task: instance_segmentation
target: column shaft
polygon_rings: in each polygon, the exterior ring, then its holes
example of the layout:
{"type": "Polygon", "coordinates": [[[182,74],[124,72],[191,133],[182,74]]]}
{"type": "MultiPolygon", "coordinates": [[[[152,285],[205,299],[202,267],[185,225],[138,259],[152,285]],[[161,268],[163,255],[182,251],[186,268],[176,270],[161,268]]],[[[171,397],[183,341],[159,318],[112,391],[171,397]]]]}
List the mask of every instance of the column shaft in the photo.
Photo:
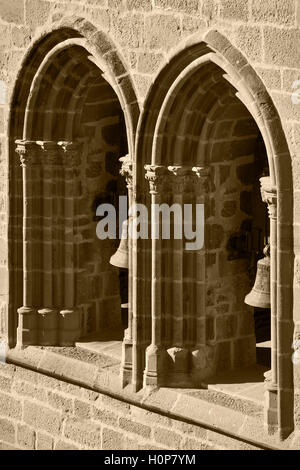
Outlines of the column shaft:
{"type": "Polygon", "coordinates": [[[38,160],[36,143],[28,140],[16,140],[16,151],[19,155],[22,167],[23,187],[23,306],[18,309],[18,316],[17,345],[21,347],[32,344],[36,344],[37,340],[37,319],[34,296],[35,286],[34,258],[33,235],[33,221],[34,217],[33,202],[34,195],[33,186],[33,175],[32,166],[36,164],[38,160]]]}

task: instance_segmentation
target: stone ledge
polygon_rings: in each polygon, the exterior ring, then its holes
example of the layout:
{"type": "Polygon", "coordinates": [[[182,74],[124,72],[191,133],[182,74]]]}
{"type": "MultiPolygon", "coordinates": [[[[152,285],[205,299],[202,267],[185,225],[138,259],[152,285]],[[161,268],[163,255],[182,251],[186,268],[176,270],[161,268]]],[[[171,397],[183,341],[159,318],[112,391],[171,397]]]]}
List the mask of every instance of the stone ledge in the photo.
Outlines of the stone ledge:
{"type": "Polygon", "coordinates": [[[7,356],[7,362],[66,382],[86,388],[138,407],[148,411],[210,430],[248,444],[264,449],[286,449],[293,448],[293,435],[283,442],[279,442],[277,436],[270,436],[266,434],[261,415],[256,413],[252,416],[213,402],[210,390],[204,390],[195,397],[195,390],[162,388],[158,389],[145,389],[134,393],[130,385],[122,389],[119,374],[119,364],[116,359],[98,355],[75,348],[50,348],[34,346],[30,346],[25,349],[9,349],[7,356]],[[205,391],[209,396],[205,398],[203,394],[205,391]]]}

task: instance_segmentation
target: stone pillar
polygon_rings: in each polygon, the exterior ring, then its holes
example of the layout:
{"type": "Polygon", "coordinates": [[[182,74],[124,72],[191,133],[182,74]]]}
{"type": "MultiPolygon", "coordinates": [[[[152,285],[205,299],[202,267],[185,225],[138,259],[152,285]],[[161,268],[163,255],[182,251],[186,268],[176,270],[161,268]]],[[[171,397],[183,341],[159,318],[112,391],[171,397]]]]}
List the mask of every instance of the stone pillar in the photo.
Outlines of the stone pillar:
{"type": "Polygon", "coordinates": [[[23,188],[23,306],[18,309],[17,347],[22,347],[28,345],[37,344],[37,311],[35,307],[34,291],[35,287],[34,256],[33,238],[34,198],[34,171],[33,167],[38,163],[38,149],[36,142],[28,140],[16,140],[16,151],[19,155],[22,168],[23,188]]]}
{"type": "MultiPolygon", "coordinates": [[[[185,340],[184,335],[189,319],[185,317],[192,312],[184,312],[183,291],[183,283],[184,279],[183,268],[183,243],[184,229],[182,219],[173,222],[181,224],[179,228],[182,232],[182,236],[179,240],[174,238],[172,250],[173,265],[172,288],[173,305],[172,318],[172,347],[168,349],[168,353],[172,360],[174,368],[172,372],[179,374],[184,374],[188,372],[189,358],[189,352],[185,345],[185,340]]],[[[173,203],[179,205],[183,214],[184,192],[191,188],[191,180],[192,172],[190,168],[177,165],[175,166],[169,166],[168,169],[173,176],[172,181],[173,199],[173,203]]]]}
{"type": "Polygon", "coordinates": [[[42,293],[42,307],[38,311],[38,344],[43,346],[52,345],[56,345],[58,340],[58,319],[57,310],[54,306],[53,291],[53,227],[54,223],[53,216],[53,166],[56,165],[59,158],[59,149],[56,142],[46,141],[38,141],[40,158],[42,166],[42,188],[43,192],[42,196],[42,218],[43,222],[42,227],[43,231],[41,235],[43,239],[42,260],[42,274],[41,278],[43,283],[41,287],[42,293]]]}
{"type": "Polygon", "coordinates": [[[76,205],[78,180],[80,172],[80,160],[78,144],[71,142],[60,142],[58,143],[62,150],[62,158],[64,174],[64,234],[64,306],[59,313],[59,346],[72,346],[80,335],[80,313],[76,307],[75,289],[76,285],[76,265],[75,261],[76,257],[75,232],[76,205]]]}
{"type": "MultiPolygon", "coordinates": [[[[195,253],[196,259],[196,270],[195,274],[196,282],[196,303],[195,307],[196,323],[196,343],[192,355],[193,374],[195,375],[195,380],[200,379],[201,381],[201,371],[207,367],[207,361],[205,315],[206,292],[205,287],[205,247],[202,250],[195,253]]],[[[206,210],[207,196],[209,189],[210,168],[198,166],[191,168],[195,175],[195,180],[194,185],[196,196],[196,204],[204,204],[204,211],[206,210]]]]}
{"type": "Polygon", "coordinates": [[[164,166],[149,165],[145,166],[146,173],[145,177],[149,181],[151,198],[151,261],[152,269],[151,292],[151,343],[146,350],[146,365],[144,373],[144,386],[151,386],[155,387],[159,385],[164,368],[165,351],[163,350],[161,332],[161,318],[162,314],[161,307],[161,242],[160,235],[157,237],[153,236],[155,232],[159,234],[160,229],[159,224],[155,224],[155,205],[160,204],[166,181],[166,176],[169,172],[164,166]]]}
{"type": "Polygon", "coordinates": [[[269,176],[260,178],[262,200],[267,203],[270,221],[270,276],[271,298],[271,371],[265,374],[266,381],[266,396],[265,419],[265,423],[269,433],[273,433],[276,429],[278,425],[278,383],[277,348],[277,337],[278,333],[277,328],[277,195],[276,188],[271,185],[269,176]]]}
{"type": "MultiPolygon", "coordinates": [[[[129,264],[128,269],[128,326],[125,331],[122,346],[122,357],[120,374],[121,380],[121,386],[124,387],[132,381],[133,353],[133,330],[133,313],[132,290],[132,266],[133,262],[132,241],[128,235],[129,264]]],[[[130,159],[129,155],[120,158],[122,165],[120,173],[126,180],[128,192],[128,202],[130,208],[133,201],[133,163],[130,159]]]]}

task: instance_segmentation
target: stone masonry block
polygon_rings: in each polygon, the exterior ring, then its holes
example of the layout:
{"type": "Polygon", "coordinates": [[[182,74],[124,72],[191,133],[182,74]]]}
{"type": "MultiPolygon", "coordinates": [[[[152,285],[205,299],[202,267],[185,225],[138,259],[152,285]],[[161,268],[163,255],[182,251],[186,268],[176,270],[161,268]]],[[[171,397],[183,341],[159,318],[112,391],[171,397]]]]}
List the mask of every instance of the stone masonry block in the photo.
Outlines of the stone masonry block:
{"type": "Polygon", "coordinates": [[[10,395],[4,393],[0,393],[0,415],[18,419],[21,419],[22,413],[22,406],[21,401],[15,398],[10,395]]]}
{"type": "Polygon", "coordinates": [[[157,443],[160,443],[170,448],[175,449],[179,449],[182,438],[179,434],[169,429],[165,429],[160,427],[158,427],[154,429],[154,438],[157,443]]]}
{"type": "Polygon", "coordinates": [[[262,58],[262,36],[261,29],[258,27],[243,26],[238,27],[237,29],[235,42],[237,46],[251,61],[260,62],[262,58]]]}
{"type": "Polygon", "coordinates": [[[299,46],[300,40],[300,29],[285,29],[266,27],[263,30],[264,37],[265,57],[266,64],[284,66],[293,68],[300,63],[300,50],[299,46]]]}
{"type": "Polygon", "coordinates": [[[124,438],[122,434],[111,429],[105,428],[103,428],[102,435],[102,450],[117,449],[121,450],[121,449],[125,448],[124,438]]]}
{"type": "Polygon", "coordinates": [[[91,416],[91,405],[87,402],[75,399],[74,404],[74,414],[76,418],[81,419],[88,420],[91,416]]]}
{"type": "Polygon", "coordinates": [[[86,421],[72,419],[68,419],[65,424],[64,433],[65,437],[73,441],[81,446],[86,446],[90,448],[94,448],[101,449],[101,427],[86,421]]]}
{"type": "Polygon", "coordinates": [[[146,18],[145,23],[145,36],[146,44],[152,49],[167,48],[171,47],[179,41],[180,37],[180,24],[179,20],[171,15],[154,15],[146,18]]]}
{"type": "Polygon", "coordinates": [[[70,443],[66,441],[60,440],[55,444],[54,450],[76,450],[79,448],[73,444],[70,443]]]}
{"type": "Polygon", "coordinates": [[[53,448],[53,438],[49,435],[39,431],[37,431],[36,434],[36,446],[35,446],[37,450],[52,450],[53,448]]]}
{"type": "Polygon", "coordinates": [[[138,422],[134,421],[121,417],[119,421],[119,425],[121,429],[123,429],[128,432],[132,433],[137,434],[144,437],[145,438],[149,438],[151,433],[151,429],[150,427],[138,422]]]}
{"type": "Polygon", "coordinates": [[[24,401],[24,421],[35,428],[43,430],[53,435],[59,434],[62,422],[62,417],[60,413],[35,402],[24,401]]]}
{"type": "Polygon", "coordinates": [[[127,0],[127,8],[130,10],[134,10],[149,11],[152,9],[152,5],[151,1],[147,0],[127,0]]]}
{"type": "Polygon", "coordinates": [[[238,0],[240,1],[232,0],[221,0],[220,3],[220,16],[225,19],[230,20],[247,21],[249,16],[248,4],[248,0],[238,0]]]}
{"type": "Polygon", "coordinates": [[[15,441],[15,429],[13,423],[6,419],[4,419],[0,418],[0,441],[8,442],[10,443],[14,443],[15,441]]]}
{"type": "Polygon", "coordinates": [[[12,23],[23,23],[24,21],[24,1],[22,0],[9,0],[11,1],[4,0],[0,0],[0,16],[4,21],[12,23]]]}
{"type": "Polygon", "coordinates": [[[65,413],[72,413],[73,411],[73,400],[59,393],[51,391],[49,391],[48,394],[48,403],[49,405],[57,410],[61,410],[65,413]]]}
{"type": "Polygon", "coordinates": [[[136,48],[142,46],[143,42],[141,23],[141,18],[140,14],[133,14],[133,13],[122,16],[117,12],[113,12],[111,15],[111,27],[112,33],[120,43],[124,47],[136,48]]]}
{"type": "Polygon", "coordinates": [[[113,412],[97,406],[92,407],[92,415],[93,419],[102,423],[113,426],[117,425],[117,421],[118,419],[117,415],[113,412]]]}
{"type": "Polygon", "coordinates": [[[293,0],[287,0],[283,1],[279,0],[266,0],[263,2],[260,0],[253,0],[252,5],[252,18],[256,21],[264,23],[269,22],[280,24],[293,25],[295,21],[295,3],[298,3],[293,0]]]}
{"type": "Polygon", "coordinates": [[[34,449],[35,447],[35,433],[34,429],[29,427],[25,425],[19,424],[17,427],[17,441],[20,446],[24,449],[34,449]]]}
{"type": "Polygon", "coordinates": [[[163,58],[163,54],[158,54],[146,52],[138,54],[138,59],[137,68],[140,73],[144,73],[149,74],[155,73],[159,66],[162,62],[163,58]]]}
{"type": "Polygon", "coordinates": [[[199,7],[199,3],[198,0],[155,0],[154,3],[155,7],[157,7],[165,10],[176,11],[184,12],[189,14],[193,14],[197,12],[199,7]]]}
{"type": "Polygon", "coordinates": [[[48,18],[50,11],[50,2],[39,0],[25,0],[25,10],[26,24],[30,26],[33,29],[40,25],[44,25],[48,18]]]}

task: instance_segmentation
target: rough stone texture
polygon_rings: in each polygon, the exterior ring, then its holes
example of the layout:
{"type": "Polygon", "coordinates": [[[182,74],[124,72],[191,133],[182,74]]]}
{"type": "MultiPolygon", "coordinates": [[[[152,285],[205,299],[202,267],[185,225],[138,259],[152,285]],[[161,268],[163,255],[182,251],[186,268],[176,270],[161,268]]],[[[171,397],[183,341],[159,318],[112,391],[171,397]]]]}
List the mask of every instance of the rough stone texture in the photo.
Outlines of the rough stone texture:
{"type": "MultiPolygon", "coordinates": [[[[78,386],[72,386],[53,378],[44,379],[43,375],[16,367],[12,375],[12,380],[17,383],[21,378],[32,385],[38,384],[44,395],[50,396],[54,389],[60,390],[61,399],[66,403],[72,402],[72,406],[68,408],[61,408],[61,401],[57,400],[47,404],[40,398],[42,394],[37,391],[29,400],[25,393],[16,395],[22,401],[22,414],[8,418],[4,410],[0,407],[0,444],[3,449],[12,446],[19,449],[56,450],[91,449],[107,450],[126,449],[175,449],[224,449],[243,448],[244,444],[228,437],[227,440],[217,433],[211,433],[207,434],[207,430],[199,426],[189,424],[163,416],[92,391],[85,390],[78,386]],[[92,419],[81,411],[83,403],[90,408],[94,406],[94,411],[92,419]],[[77,396],[85,396],[85,400],[79,400],[77,396]],[[79,403],[82,404],[78,415],[79,403]]],[[[0,364],[0,377],[5,377],[8,371],[9,365],[0,364]]],[[[167,407],[174,406],[175,402],[166,403],[167,407]]],[[[0,403],[2,406],[4,400],[1,393],[0,403]]]]}
{"type": "MultiPolygon", "coordinates": [[[[95,48],[104,56],[98,67],[108,64],[104,74],[112,82],[119,81],[126,102],[107,103],[110,94],[96,85],[79,113],[73,137],[82,139],[85,150],[78,193],[81,199],[78,206],[76,239],[79,264],[76,289],[77,303],[81,311],[81,331],[87,334],[116,324],[120,303],[117,274],[108,267],[108,259],[117,246],[111,241],[100,246],[95,236],[94,201],[100,190],[110,197],[119,194],[116,159],[127,151],[125,143],[114,141],[122,109],[131,112],[137,118],[137,108],[130,107],[137,98],[142,109],[149,90],[162,66],[169,64],[170,57],[178,50],[200,41],[208,30],[207,40],[236,71],[241,69],[240,96],[253,113],[253,99],[258,109],[258,124],[263,132],[261,118],[266,116],[264,138],[271,130],[272,141],[268,147],[275,149],[276,173],[286,193],[279,194],[278,225],[280,230],[281,218],[293,222],[289,208],[293,207],[295,220],[293,253],[299,257],[300,169],[300,104],[293,103],[293,83],[300,79],[300,8],[298,0],[202,0],[163,0],[91,1],[87,2],[51,0],[0,0],[0,80],[0,131],[1,135],[0,184],[0,335],[14,337],[16,328],[16,309],[22,304],[21,198],[22,175],[13,150],[7,155],[6,136],[11,114],[9,105],[18,72],[24,75],[21,65],[31,43],[45,32],[56,28],[53,23],[72,16],[87,18],[94,26],[74,18],[68,21],[68,26],[80,29],[82,36],[89,36],[89,45],[97,39],[95,48]],[[274,103],[274,108],[254,73],[260,76],[274,103]],[[252,87],[252,96],[246,91],[246,84],[252,87]],[[286,147],[281,131],[281,123],[287,142],[286,147]],[[279,121],[274,114],[274,109],[278,111],[279,121]],[[134,86],[129,86],[129,74],[134,86]]],[[[208,281],[205,297],[206,339],[215,343],[218,368],[248,361],[247,352],[252,346],[253,325],[245,319],[243,297],[250,285],[244,278],[248,268],[244,259],[228,259],[228,254],[237,256],[232,237],[250,224],[255,206],[249,195],[253,192],[250,169],[257,142],[257,130],[234,95],[235,90],[217,79],[218,71],[214,69],[191,79],[194,89],[205,83],[205,75],[214,78],[213,91],[207,89],[197,104],[199,110],[190,121],[188,115],[192,110],[183,106],[179,125],[172,128],[172,114],[168,115],[170,136],[174,136],[185,121],[186,137],[197,121],[198,130],[191,140],[169,139],[166,154],[179,157],[183,148],[188,155],[210,163],[213,175],[210,189],[211,201],[205,201],[210,227],[223,227],[210,232],[205,256],[206,272],[197,273],[208,281]],[[198,145],[202,118],[210,123],[204,146],[198,145]],[[214,114],[206,119],[211,109],[214,114]]],[[[76,419],[90,419],[101,414],[79,396],[77,402],[52,390],[45,391],[45,385],[29,384],[22,379],[13,384],[10,377],[4,376],[0,378],[1,396],[1,414],[0,435],[7,435],[4,445],[33,447],[32,427],[37,427],[35,448],[71,448],[85,446],[84,442],[69,442],[66,435],[53,437],[61,432],[60,413],[73,416],[66,429],[70,436],[77,439],[81,429],[76,419]],[[20,422],[20,411],[25,404],[24,421],[20,422]]],[[[117,418],[107,412],[101,417],[107,427],[103,435],[96,428],[93,446],[132,446],[132,439],[125,439],[120,430],[108,428],[117,418]]],[[[182,326],[185,338],[192,337],[192,329],[191,283],[185,282],[184,304],[188,320],[182,326]]],[[[66,74],[73,82],[72,95],[76,96],[78,77],[83,77],[91,63],[81,57],[79,67],[66,74]]],[[[292,319],[292,297],[290,291],[278,304],[288,318],[292,319]]],[[[44,85],[65,65],[66,56],[62,56],[49,68],[44,85]]],[[[68,89],[62,86],[63,92],[54,98],[60,110],[69,102],[68,89]]],[[[294,317],[299,316],[298,267],[296,262],[294,317]]],[[[54,125],[52,131],[56,140],[66,137],[54,125]]],[[[136,123],[122,135],[133,139],[136,123]]],[[[290,243],[291,233],[287,235],[280,233],[280,243],[290,243]]],[[[190,273],[190,261],[184,256],[184,272],[190,273]]],[[[55,292],[59,292],[63,284],[57,276],[55,292]]],[[[16,127],[14,139],[23,135],[23,129],[16,127]]],[[[56,35],[53,44],[65,39],[61,32],[56,35]]],[[[57,256],[55,269],[59,270],[63,256],[57,256]]],[[[186,446],[198,446],[193,439],[186,439],[186,446]]],[[[36,138],[42,138],[41,129],[36,125],[36,138]]],[[[170,74],[175,81],[181,66],[170,74]]],[[[284,279],[285,285],[292,286],[294,279],[284,279]]],[[[46,48],[40,47],[41,59],[46,55],[46,48]]],[[[14,120],[21,123],[23,110],[14,120]]],[[[295,383],[299,385],[298,373],[295,369],[295,383]]],[[[45,100],[48,94],[42,92],[39,99],[45,100]]],[[[29,86],[33,77],[28,75],[26,79],[29,86]]],[[[180,104],[178,99],[172,111],[180,104]]],[[[44,103],[37,104],[45,110],[44,103]]],[[[67,228],[61,224],[62,233],[67,228]]],[[[28,361],[35,361],[29,354],[28,361]]],[[[292,343],[286,337],[284,343],[292,343]]],[[[37,288],[38,296],[43,289],[37,288]]]]}

